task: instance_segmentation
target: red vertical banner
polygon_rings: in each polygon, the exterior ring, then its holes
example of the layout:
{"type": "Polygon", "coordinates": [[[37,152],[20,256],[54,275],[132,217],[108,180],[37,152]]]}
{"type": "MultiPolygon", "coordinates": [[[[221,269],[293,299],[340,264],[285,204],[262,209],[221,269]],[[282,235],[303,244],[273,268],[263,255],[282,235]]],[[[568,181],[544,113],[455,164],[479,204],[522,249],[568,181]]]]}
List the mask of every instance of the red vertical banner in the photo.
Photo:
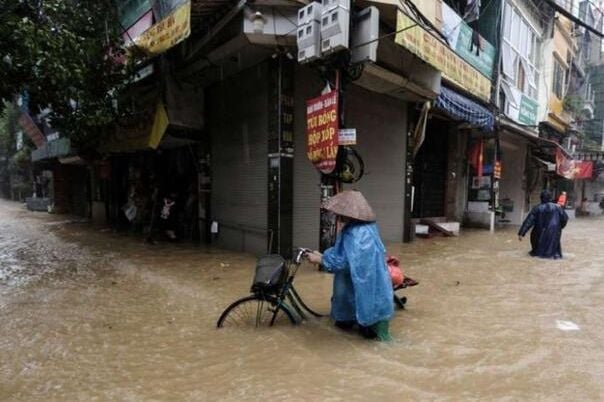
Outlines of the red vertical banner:
{"type": "Polygon", "coordinates": [[[468,161],[471,166],[476,170],[476,176],[481,177],[483,176],[483,168],[484,142],[482,138],[476,141],[468,150],[468,161]]]}
{"type": "Polygon", "coordinates": [[[336,157],[338,149],[338,133],[339,129],[338,108],[338,91],[331,91],[329,93],[307,101],[307,157],[319,171],[326,174],[330,173],[334,170],[336,163],[336,157]]]}
{"type": "Polygon", "coordinates": [[[483,169],[484,149],[484,140],[481,138],[479,141],[479,152],[478,157],[477,176],[482,178],[483,174],[483,169]]]}

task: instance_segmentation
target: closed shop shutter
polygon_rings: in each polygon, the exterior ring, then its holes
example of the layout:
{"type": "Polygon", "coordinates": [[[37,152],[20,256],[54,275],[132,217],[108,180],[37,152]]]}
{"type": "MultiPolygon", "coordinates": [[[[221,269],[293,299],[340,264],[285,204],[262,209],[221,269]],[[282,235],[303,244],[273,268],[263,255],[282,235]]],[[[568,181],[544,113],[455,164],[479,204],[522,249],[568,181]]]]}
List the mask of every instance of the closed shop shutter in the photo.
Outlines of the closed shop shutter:
{"type": "Polygon", "coordinates": [[[208,124],[211,135],[212,149],[212,188],[211,215],[219,224],[218,246],[260,255],[266,253],[267,237],[267,154],[268,150],[267,133],[268,88],[266,64],[245,71],[214,86],[209,90],[208,115],[208,124]]]}
{"type": "MultiPolygon", "coordinates": [[[[406,115],[407,104],[397,99],[365,90],[351,84],[345,93],[346,117],[347,127],[357,128],[357,145],[353,147],[358,151],[364,161],[366,174],[359,182],[349,185],[344,185],[345,189],[357,189],[363,192],[375,211],[377,216],[381,234],[384,241],[402,242],[403,236],[404,196],[404,182],[407,120],[406,115]]],[[[301,68],[297,74],[296,93],[295,138],[294,225],[294,246],[319,248],[320,181],[319,174],[306,157],[306,133],[305,110],[306,100],[318,96],[322,88],[322,83],[311,80],[313,76],[301,68]]]]}
{"type": "Polygon", "coordinates": [[[357,183],[345,186],[348,189],[355,188],[363,192],[376,214],[381,235],[384,241],[393,242],[402,242],[403,236],[405,156],[406,151],[407,113],[407,103],[387,96],[379,94],[351,85],[347,91],[346,100],[346,125],[357,129],[357,144],[355,148],[364,160],[365,168],[365,176],[357,183]]]}

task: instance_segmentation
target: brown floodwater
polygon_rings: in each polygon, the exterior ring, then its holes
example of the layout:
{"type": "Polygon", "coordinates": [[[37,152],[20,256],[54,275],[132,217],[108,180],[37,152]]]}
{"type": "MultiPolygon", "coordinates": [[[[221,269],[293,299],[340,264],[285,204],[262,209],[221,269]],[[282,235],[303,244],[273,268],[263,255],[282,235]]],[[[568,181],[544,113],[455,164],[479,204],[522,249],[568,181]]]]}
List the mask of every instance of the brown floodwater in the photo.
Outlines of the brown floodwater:
{"type": "MultiPolygon", "coordinates": [[[[0,200],[0,400],[121,401],[156,400],[382,400],[604,400],[604,247],[604,220],[596,218],[573,220],[563,234],[564,261],[537,260],[527,256],[528,239],[519,244],[513,230],[502,230],[491,236],[487,231],[466,231],[458,238],[419,239],[410,245],[390,244],[389,252],[400,256],[407,273],[421,283],[403,293],[409,298],[407,310],[397,312],[390,326],[395,340],[389,344],[367,341],[334,328],[328,319],[310,319],[298,326],[282,326],[266,329],[215,329],[219,313],[234,299],[247,294],[256,260],[252,255],[180,245],[147,245],[139,238],[118,234],[59,216],[27,212],[21,205],[0,200]],[[574,323],[579,330],[566,331],[574,323]]],[[[304,264],[296,280],[299,291],[312,308],[328,311],[332,278],[304,264]]]]}

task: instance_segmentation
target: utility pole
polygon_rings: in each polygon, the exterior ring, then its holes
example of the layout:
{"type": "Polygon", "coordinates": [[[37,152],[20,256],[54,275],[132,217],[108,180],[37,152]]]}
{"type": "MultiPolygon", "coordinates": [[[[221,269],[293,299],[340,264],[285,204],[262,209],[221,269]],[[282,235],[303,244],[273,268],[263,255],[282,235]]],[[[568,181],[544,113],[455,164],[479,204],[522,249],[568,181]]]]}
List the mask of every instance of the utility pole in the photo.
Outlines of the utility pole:
{"type": "MultiPolygon", "coordinates": [[[[379,10],[375,7],[368,7],[358,12],[352,11],[352,0],[336,0],[329,2],[311,2],[298,11],[297,31],[296,35],[298,51],[297,59],[300,64],[316,63],[327,73],[328,82],[333,77],[334,96],[321,95],[330,98],[325,104],[320,97],[308,101],[312,106],[307,109],[307,120],[313,123],[307,124],[309,143],[309,148],[313,146],[313,152],[309,151],[309,158],[321,172],[320,184],[321,192],[321,204],[341,190],[341,181],[338,175],[338,157],[343,155],[339,143],[339,129],[345,127],[344,87],[346,83],[345,76],[355,76],[350,67],[359,65],[367,61],[376,61],[379,36],[379,10]],[[327,110],[334,106],[333,102],[337,103],[337,120],[331,120],[331,130],[335,129],[335,144],[332,136],[319,134],[326,126],[324,121],[319,124],[319,128],[314,120],[317,110],[327,110]]],[[[336,235],[335,215],[321,208],[320,217],[319,247],[322,252],[333,245],[336,235]]]]}

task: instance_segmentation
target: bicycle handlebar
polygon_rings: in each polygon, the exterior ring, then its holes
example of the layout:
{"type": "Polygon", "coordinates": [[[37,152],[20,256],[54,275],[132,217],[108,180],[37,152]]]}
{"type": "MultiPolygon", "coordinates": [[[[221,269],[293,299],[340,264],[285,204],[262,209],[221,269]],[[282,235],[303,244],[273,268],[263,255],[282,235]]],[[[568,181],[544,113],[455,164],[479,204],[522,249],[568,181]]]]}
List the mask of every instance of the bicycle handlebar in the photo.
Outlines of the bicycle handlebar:
{"type": "Polygon", "coordinates": [[[307,254],[312,252],[312,250],[307,248],[297,248],[296,250],[296,254],[294,258],[294,263],[299,264],[301,263],[302,259],[306,257],[307,254]]]}

